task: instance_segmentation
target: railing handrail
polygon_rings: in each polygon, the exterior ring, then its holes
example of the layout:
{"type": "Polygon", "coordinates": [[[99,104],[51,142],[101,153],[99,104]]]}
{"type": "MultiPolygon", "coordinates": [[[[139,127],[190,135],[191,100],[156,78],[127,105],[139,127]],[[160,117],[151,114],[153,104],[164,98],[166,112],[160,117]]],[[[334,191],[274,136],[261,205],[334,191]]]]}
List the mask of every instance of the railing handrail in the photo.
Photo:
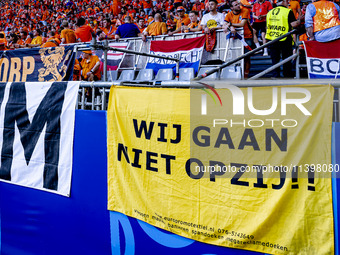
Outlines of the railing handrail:
{"type": "Polygon", "coordinates": [[[299,30],[295,29],[291,31],[271,41],[270,41],[255,49],[246,53],[235,59],[219,66],[213,69],[209,70],[203,74],[193,79],[193,81],[198,81],[216,72],[241,60],[244,59],[244,58],[252,55],[266,47],[281,40],[282,39],[298,31],[299,30]]]}

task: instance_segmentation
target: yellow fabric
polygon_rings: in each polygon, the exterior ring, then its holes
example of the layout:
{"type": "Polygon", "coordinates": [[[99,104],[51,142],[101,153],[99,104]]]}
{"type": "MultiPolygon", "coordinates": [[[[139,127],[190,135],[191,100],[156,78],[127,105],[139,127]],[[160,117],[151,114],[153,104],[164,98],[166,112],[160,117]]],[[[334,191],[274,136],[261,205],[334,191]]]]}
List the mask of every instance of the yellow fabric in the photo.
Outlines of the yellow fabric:
{"type": "Polygon", "coordinates": [[[42,44],[42,37],[41,36],[37,36],[34,38],[33,39],[31,42],[31,44],[42,44]]]}
{"type": "MultiPolygon", "coordinates": [[[[291,10],[280,6],[275,8],[268,12],[266,22],[267,22],[267,26],[266,39],[271,40],[273,40],[289,32],[289,28],[288,17],[290,11],[291,10]]],[[[285,41],[287,37],[284,38],[279,41],[285,41]]]]}
{"type": "Polygon", "coordinates": [[[108,125],[108,208],[139,219],[158,227],[195,240],[211,244],[272,254],[303,254],[307,255],[334,254],[332,198],[330,173],[315,172],[314,183],[309,183],[308,175],[304,170],[306,164],[331,164],[331,137],[333,86],[270,87],[242,88],[244,102],[234,107],[230,89],[217,89],[217,93],[221,96],[222,105],[211,90],[206,90],[216,98],[216,105],[207,92],[197,89],[145,88],[119,87],[113,86],[110,91],[109,108],[107,113],[108,125]],[[195,171],[195,162],[189,173],[186,168],[189,158],[201,160],[205,167],[212,161],[221,161],[227,166],[232,163],[236,164],[283,166],[301,166],[302,172],[298,171],[297,180],[292,179],[292,172],[287,172],[285,178],[280,178],[280,172],[263,172],[263,179],[259,179],[256,172],[247,172],[238,177],[235,171],[219,174],[213,177],[209,172],[198,178],[200,173],[195,171]],[[284,108],[281,100],[285,89],[288,100],[305,98],[305,94],[288,92],[293,88],[300,88],[310,93],[311,97],[309,101],[302,104],[311,115],[307,115],[295,105],[289,104],[284,108]],[[277,100],[277,107],[268,115],[254,115],[247,106],[250,92],[252,92],[254,109],[272,109],[274,95],[277,100]],[[287,148],[279,147],[273,138],[268,137],[268,132],[274,131],[279,139],[284,140],[282,133],[286,129],[287,134],[287,148]],[[202,143],[210,137],[210,145],[206,147],[199,146],[194,142],[195,132],[199,126],[209,127],[209,131],[203,129],[196,134],[202,143]],[[241,148],[241,140],[245,133],[251,134],[255,135],[260,150],[256,150],[250,134],[241,148]],[[227,119],[229,123],[213,127],[212,123],[214,119],[227,119]],[[202,100],[205,95],[207,99],[207,114],[202,116],[202,100]],[[143,120],[150,132],[148,137],[147,132],[137,133],[143,120]],[[224,130],[223,143],[216,145],[221,130],[224,130]],[[225,128],[228,128],[234,149],[226,137],[225,128]],[[259,120],[265,121],[264,127],[248,127],[249,119],[252,126],[259,126],[259,120]],[[298,122],[297,127],[282,127],[282,121],[287,126],[294,126],[292,119],[298,122]],[[244,115],[233,112],[233,106],[237,111],[242,109],[244,104],[244,115]],[[235,122],[242,123],[245,119],[246,127],[235,122]],[[151,131],[151,122],[155,123],[151,131]],[[231,119],[235,125],[230,126],[231,119]]]}

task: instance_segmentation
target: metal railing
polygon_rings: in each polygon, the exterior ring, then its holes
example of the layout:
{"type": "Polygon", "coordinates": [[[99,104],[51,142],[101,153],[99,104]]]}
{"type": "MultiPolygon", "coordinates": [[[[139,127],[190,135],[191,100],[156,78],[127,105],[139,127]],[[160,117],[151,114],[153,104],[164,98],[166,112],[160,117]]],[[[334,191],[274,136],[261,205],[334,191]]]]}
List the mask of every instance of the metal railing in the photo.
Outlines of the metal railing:
{"type": "MultiPolygon", "coordinates": [[[[123,39],[98,42],[99,41],[92,41],[91,44],[74,44],[78,47],[74,51],[90,49],[89,45],[95,45],[92,49],[101,50],[95,54],[99,55],[104,54],[103,62],[107,62],[107,51],[102,50],[112,42],[129,42],[129,46],[128,50],[116,49],[126,53],[123,58],[119,67],[119,71],[126,70],[140,70],[145,68],[150,55],[144,55],[150,53],[150,45],[151,41],[169,41],[188,38],[195,38],[203,35],[203,32],[191,32],[187,33],[180,33],[170,36],[166,35],[154,36],[148,36],[145,43],[140,37],[123,39]],[[136,54],[138,53],[146,53],[144,54],[136,54]]],[[[217,64],[213,65],[209,65],[201,64],[213,60],[220,60],[223,62],[232,60],[243,54],[243,46],[240,40],[228,40],[223,30],[216,30],[216,44],[212,52],[203,51],[202,57],[200,63],[200,67],[217,66],[217,64]]],[[[107,82],[107,71],[104,63],[103,77],[107,82]]],[[[244,64],[242,58],[237,64],[241,66],[242,73],[243,75],[243,68],[244,64]]],[[[243,35],[243,29],[236,29],[239,34],[243,35]]]]}
{"type": "MultiPolygon", "coordinates": [[[[273,44],[290,35],[297,32],[297,30],[295,29],[291,31],[271,41],[270,41],[255,49],[246,53],[239,57],[220,66],[208,71],[205,73],[195,78],[194,77],[194,81],[198,81],[216,72],[218,72],[224,68],[233,64],[239,61],[245,59],[243,58],[249,57],[253,55],[257,52],[267,47],[272,44],[273,44]]],[[[283,63],[283,61],[281,61],[278,66],[279,66],[287,62],[287,61],[283,63]]],[[[263,75],[270,71],[265,72],[264,70],[263,75]]]]}
{"type": "MultiPolygon", "coordinates": [[[[202,88],[205,86],[199,82],[181,81],[164,81],[157,85],[149,85],[133,84],[126,82],[117,83],[119,82],[81,82],[78,96],[77,109],[94,110],[107,110],[109,94],[111,86],[121,86],[148,87],[162,87],[166,88],[168,87],[186,89],[202,88]],[[87,97],[85,92],[90,89],[92,93],[91,97],[87,97]],[[96,89],[97,91],[97,97],[96,94],[96,89]]],[[[292,79],[288,80],[253,80],[249,81],[241,80],[209,81],[204,82],[215,88],[226,88],[226,85],[234,85],[240,87],[252,87],[275,86],[303,85],[307,84],[320,85],[332,85],[335,89],[335,98],[333,101],[333,122],[340,122],[340,105],[339,101],[340,95],[340,80],[336,79],[319,79],[315,80],[303,79],[292,79]]]]}

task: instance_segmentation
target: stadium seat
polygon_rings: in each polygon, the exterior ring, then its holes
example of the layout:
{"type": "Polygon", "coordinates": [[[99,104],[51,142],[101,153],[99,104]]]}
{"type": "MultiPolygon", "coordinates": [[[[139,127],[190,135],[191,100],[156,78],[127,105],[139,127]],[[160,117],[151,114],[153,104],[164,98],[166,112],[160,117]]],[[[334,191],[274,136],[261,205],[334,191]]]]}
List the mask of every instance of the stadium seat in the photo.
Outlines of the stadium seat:
{"type": "Polygon", "coordinates": [[[173,69],[159,69],[159,70],[156,76],[155,80],[160,81],[173,80],[174,76],[173,71],[173,69]]]}
{"type": "MultiPolygon", "coordinates": [[[[214,69],[214,67],[203,67],[202,69],[201,67],[197,76],[199,76],[203,74],[207,71],[214,69]]],[[[212,74],[202,79],[217,79],[218,75],[217,77],[218,72],[216,72],[212,74]]]]}
{"type": "Polygon", "coordinates": [[[240,66],[231,66],[223,68],[221,74],[220,78],[225,79],[236,79],[240,80],[242,77],[241,70],[240,66]]]}
{"type": "Polygon", "coordinates": [[[194,73],[195,75],[194,68],[182,68],[180,69],[179,70],[179,81],[189,81],[194,78],[194,73]]]}
{"type": "Polygon", "coordinates": [[[154,73],[153,69],[141,69],[139,72],[135,81],[150,81],[154,79],[154,73]]]}
{"type": "Polygon", "coordinates": [[[112,71],[107,71],[107,80],[110,81],[116,81],[118,77],[118,71],[116,70],[112,71]]]}
{"type": "Polygon", "coordinates": [[[118,81],[122,82],[123,81],[131,81],[135,79],[135,70],[123,70],[121,73],[120,77],[119,77],[118,81]]]}

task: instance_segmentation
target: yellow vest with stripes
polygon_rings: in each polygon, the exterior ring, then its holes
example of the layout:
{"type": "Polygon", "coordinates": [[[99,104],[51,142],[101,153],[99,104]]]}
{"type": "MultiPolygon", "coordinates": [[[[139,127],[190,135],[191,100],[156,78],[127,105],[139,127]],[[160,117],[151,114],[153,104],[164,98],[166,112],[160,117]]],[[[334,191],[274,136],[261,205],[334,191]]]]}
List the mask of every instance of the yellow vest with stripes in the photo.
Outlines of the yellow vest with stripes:
{"type": "MultiPolygon", "coordinates": [[[[266,35],[266,39],[271,40],[273,40],[289,32],[289,26],[288,19],[289,13],[291,10],[287,8],[280,6],[275,8],[268,12],[266,19],[267,30],[266,35]]],[[[284,38],[279,41],[285,41],[287,37],[284,38]]]]}

